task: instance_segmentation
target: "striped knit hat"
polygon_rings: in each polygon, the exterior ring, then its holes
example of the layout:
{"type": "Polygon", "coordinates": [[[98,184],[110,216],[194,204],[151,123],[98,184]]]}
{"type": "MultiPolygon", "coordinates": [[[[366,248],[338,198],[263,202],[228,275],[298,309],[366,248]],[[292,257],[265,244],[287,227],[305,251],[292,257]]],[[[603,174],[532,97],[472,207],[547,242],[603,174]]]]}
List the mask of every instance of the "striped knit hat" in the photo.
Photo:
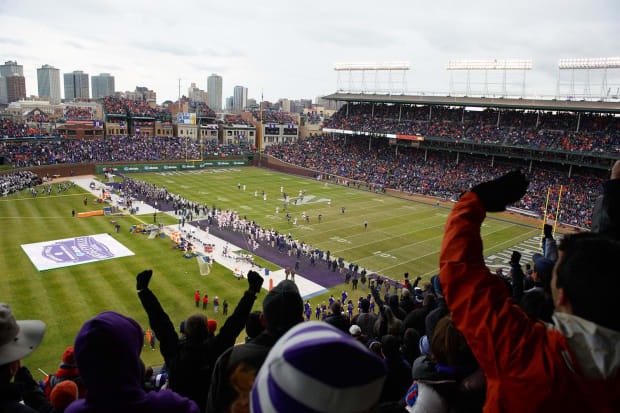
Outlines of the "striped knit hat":
{"type": "Polygon", "coordinates": [[[251,394],[251,412],[258,413],[293,412],[316,413],[351,413],[367,411],[376,404],[382,391],[387,369],[384,361],[367,350],[363,345],[326,323],[311,321],[298,324],[281,337],[272,349],[257,375],[251,394]],[[335,365],[339,366],[339,370],[348,372],[344,377],[331,368],[335,365]]]}

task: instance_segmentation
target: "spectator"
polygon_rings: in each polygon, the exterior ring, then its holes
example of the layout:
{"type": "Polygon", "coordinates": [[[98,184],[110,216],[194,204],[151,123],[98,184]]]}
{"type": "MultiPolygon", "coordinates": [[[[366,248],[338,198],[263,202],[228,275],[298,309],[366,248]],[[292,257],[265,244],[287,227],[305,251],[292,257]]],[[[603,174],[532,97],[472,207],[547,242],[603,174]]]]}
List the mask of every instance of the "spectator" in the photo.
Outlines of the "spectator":
{"type": "Polygon", "coordinates": [[[398,338],[389,334],[382,337],[382,353],[386,362],[388,370],[386,380],[381,395],[380,400],[384,402],[401,400],[405,395],[412,379],[411,372],[411,366],[403,358],[399,350],[400,347],[398,338]]]}
{"type": "Polygon", "coordinates": [[[331,309],[332,314],[326,317],[324,321],[338,329],[348,335],[350,325],[350,321],[348,317],[344,315],[340,302],[337,301],[332,304],[331,309]]]}
{"type": "Polygon", "coordinates": [[[75,382],[67,380],[56,385],[51,392],[49,398],[53,409],[49,410],[49,413],[62,413],[73,402],[78,399],[79,390],[75,382]]]}
{"type": "Polygon", "coordinates": [[[204,412],[211,379],[212,370],[216,360],[224,351],[233,346],[237,337],[243,329],[254,302],[264,279],[254,271],[248,272],[248,280],[249,288],[244,294],[232,315],[228,317],[217,336],[212,336],[208,331],[208,320],[201,312],[188,317],[184,325],[185,339],[179,338],[170,319],[161,306],[154,294],[148,287],[152,272],[148,270],[139,274],[137,278],[137,285],[138,295],[148,316],[150,325],[160,341],[160,350],[168,369],[169,388],[196,402],[201,410],[204,412]]]}
{"type": "Polygon", "coordinates": [[[69,346],[64,352],[62,356],[62,362],[55,374],[47,376],[44,382],[45,385],[44,390],[47,398],[51,400],[50,395],[55,386],[65,381],[70,381],[75,383],[78,387],[80,398],[84,398],[87,389],[83,386],[75,361],[74,350],[73,346],[69,346]]]}
{"type": "Polygon", "coordinates": [[[84,384],[88,390],[86,398],[72,403],[65,411],[69,413],[96,412],[106,411],[139,413],[144,412],[191,412],[196,413],[200,410],[194,402],[169,390],[145,393],[142,388],[143,371],[139,357],[143,343],[142,328],[132,319],[114,312],[104,312],[86,322],[78,333],[74,344],[76,361],[84,384]]]}
{"type": "Polygon", "coordinates": [[[34,352],[42,341],[46,328],[45,324],[38,320],[15,320],[9,305],[0,302],[0,411],[6,412],[29,413],[34,413],[39,409],[48,409],[52,406],[46,399],[41,387],[34,381],[28,369],[21,365],[20,360],[34,352]],[[14,383],[10,382],[14,377],[14,383]]]}
{"type": "Polygon", "coordinates": [[[248,394],[239,394],[240,390],[250,391],[247,387],[241,384],[235,388],[231,385],[232,375],[236,375],[240,381],[249,375],[253,377],[263,364],[268,354],[277,341],[294,326],[303,321],[303,302],[295,283],[289,280],[285,280],[276,285],[267,295],[263,302],[263,313],[265,325],[265,330],[245,344],[233,347],[221,355],[215,366],[208,397],[207,412],[222,412],[227,411],[230,405],[238,398],[245,399],[248,394]]]}
{"type": "Polygon", "coordinates": [[[293,412],[308,411],[325,412],[329,411],[345,413],[370,411],[377,403],[383,387],[386,371],[385,363],[352,338],[326,323],[311,321],[300,324],[293,328],[280,339],[273,348],[258,373],[251,392],[250,400],[251,412],[293,412]],[[332,370],[321,366],[337,364],[346,375],[335,375],[332,370]]]}
{"type": "Polygon", "coordinates": [[[618,370],[620,363],[620,323],[609,305],[617,301],[620,288],[615,259],[620,255],[620,244],[596,234],[578,234],[565,237],[560,247],[561,255],[553,270],[551,286],[555,309],[552,319],[556,325],[549,327],[526,316],[513,302],[502,282],[488,271],[484,264],[480,228],[486,212],[500,211],[523,196],[528,184],[521,172],[512,172],[496,180],[479,184],[461,198],[452,211],[448,220],[440,257],[441,283],[456,326],[462,333],[485,374],[488,382],[485,410],[522,411],[616,411],[620,401],[618,370]]]}
{"type": "Polygon", "coordinates": [[[414,382],[405,400],[409,412],[446,412],[454,410],[459,411],[481,411],[485,397],[485,386],[484,375],[478,365],[464,337],[456,328],[450,316],[446,316],[438,322],[432,341],[431,355],[420,357],[415,360],[412,372],[414,382]],[[415,388],[418,392],[411,392],[415,388]]]}
{"type": "Polygon", "coordinates": [[[368,337],[374,337],[373,329],[375,324],[377,320],[377,315],[369,312],[370,303],[367,299],[363,299],[361,305],[362,311],[354,317],[351,323],[359,326],[361,330],[362,334],[368,337]]]}

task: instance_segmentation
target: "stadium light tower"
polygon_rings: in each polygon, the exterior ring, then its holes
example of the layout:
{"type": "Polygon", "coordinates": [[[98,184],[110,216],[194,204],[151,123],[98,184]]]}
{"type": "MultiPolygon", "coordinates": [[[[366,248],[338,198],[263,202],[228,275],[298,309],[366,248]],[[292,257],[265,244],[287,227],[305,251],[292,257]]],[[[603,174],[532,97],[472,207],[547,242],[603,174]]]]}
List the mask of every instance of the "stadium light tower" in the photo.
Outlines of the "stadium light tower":
{"type": "Polygon", "coordinates": [[[338,92],[353,93],[379,93],[385,91],[380,88],[381,76],[387,74],[387,94],[396,93],[405,94],[407,87],[406,74],[410,67],[409,62],[385,62],[379,63],[375,62],[357,63],[338,63],[334,65],[334,69],[337,73],[337,84],[338,92]],[[401,74],[400,87],[395,87],[393,77],[394,71],[397,75],[401,74]],[[369,90],[367,86],[367,80],[374,84],[374,90],[369,90]],[[348,74],[346,81],[341,76],[342,72],[348,74]],[[360,75],[359,82],[356,78],[356,74],[360,75]],[[346,88],[344,83],[346,82],[346,88]]]}
{"type": "Polygon", "coordinates": [[[558,65],[559,72],[558,75],[556,98],[560,98],[561,86],[561,75],[563,71],[570,70],[571,72],[570,86],[569,93],[570,91],[569,99],[575,97],[575,71],[585,71],[584,92],[584,98],[592,97],[590,90],[590,70],[602,70],[601,92],[600,95],[601,100],[605,100],[609,93],[607,81],[608,69],[620,69],[620,57],[607,57],[605,58],[578,58],[560,59],[558,65]]]}
{"type": "Polygon", "coordinates": [[[503,71],[502,82],[502,96],[506,96],[506,77],[507,71],[523,71],[522,90],[521,96],[525,96],[525,87],[526,71],[532,70],[532,59],[462,59],[458,60],[450,60],[446,66],[446,70],[450,71],[450,95],[455,94],[453,75],[454,71],[467,71],[466,86],[466,96],[471,95],[470,71],[484,71],[484,96],[489,95],[488,71],[503,71]]]}

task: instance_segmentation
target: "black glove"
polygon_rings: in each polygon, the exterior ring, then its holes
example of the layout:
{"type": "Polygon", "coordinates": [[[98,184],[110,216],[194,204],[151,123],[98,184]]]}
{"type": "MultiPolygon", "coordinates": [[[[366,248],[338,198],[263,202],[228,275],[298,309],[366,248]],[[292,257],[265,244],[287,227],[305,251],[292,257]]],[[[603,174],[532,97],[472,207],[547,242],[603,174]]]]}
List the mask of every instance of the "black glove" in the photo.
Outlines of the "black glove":
{"type": "Polygon", "coordinates": [[[152,270],[146,270],[144,271],[143,271],[137,275],[137,290],[140,291],[148,288],[148,285],[152,276],[152,270]]]}
{"type": "Polygon", "coordinates": [[[17,371],[14,378],[14,382],[24,391],[31,391],[39,387],[37,383],[32,376],[28,368],[22,365],[17,371]]]}
{"type": "Polygon", "coordinates": [[[249,271],[247,276],[249,285],[249,291],[253,292],[257,294],[260,292],[264,279],[255,271],[249,271]]]}
{"type": "Polygon", "coordinates": [[[506,206],[515,202],[521,198],[526,192],[529,182],[525,177],[522,172],[516,170],[508,173],[492,181],[484,182],[473,187],[471,191],[478,195],[486,210],[490,212],[497,212],[505,210],[506,206]]]}
{"type": "Polygon", "coordinates": [[[553,239],[553,228],[551,225],[547,224],[545,224],[544,227],[544,237],[546,238],[553,239]]]}
{"type": "Polygon", "coordinates": [[[515,265],[519,265],[520,260],[522,255],[521,254],[521,253],[517,251],[513,251],[510,261],[510,264],[515,265]]]}

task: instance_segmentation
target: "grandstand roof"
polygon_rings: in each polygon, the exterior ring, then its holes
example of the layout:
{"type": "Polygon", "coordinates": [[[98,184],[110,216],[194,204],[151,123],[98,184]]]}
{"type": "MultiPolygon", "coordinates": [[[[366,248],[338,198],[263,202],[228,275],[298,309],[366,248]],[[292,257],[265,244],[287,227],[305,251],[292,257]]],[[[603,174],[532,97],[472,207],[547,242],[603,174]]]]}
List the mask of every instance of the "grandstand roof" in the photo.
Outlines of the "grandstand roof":
{"type": "Polygon", "coordinates": [[[566,101],[541,99],[490,98],[411,95],[385,95],[363,94],[334,93],[323,97],[328,100],[351,102],[385,103],[406,104],[431,105],[453,106],[485,107],[532,110],[561,111],[610,113],[620,113],[620,102],[574,101],[566,101]]]}

